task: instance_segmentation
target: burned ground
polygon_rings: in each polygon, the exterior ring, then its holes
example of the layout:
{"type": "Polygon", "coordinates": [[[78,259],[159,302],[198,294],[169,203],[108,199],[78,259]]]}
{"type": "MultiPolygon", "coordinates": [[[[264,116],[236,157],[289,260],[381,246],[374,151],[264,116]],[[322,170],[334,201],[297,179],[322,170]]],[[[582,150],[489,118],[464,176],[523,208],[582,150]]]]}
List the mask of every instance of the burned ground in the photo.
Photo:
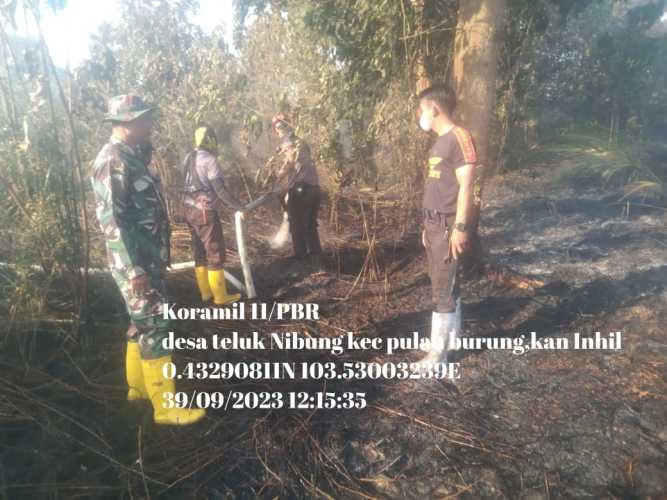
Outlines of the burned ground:
{"type": "MultiPolygon", "coordinates": [[[[205,422],[187,429],[161,429],[152,425],[148,407],[125,402],[122,336],[126,323],[120,298],[110,281],[97,277],[92,304],[98,314],[79,340],[62,334],[57,319],[7,334],[1,360],[0,493],[7,498],[278,498],[571,498],[575,497],[658,498],[667,493],[667,290],[667,231],[665,210],[619,201],[620,194],[557,187],[525,172],[496,178],[487,193],[482,225],[484,244],[497,264],[545,282],[535,291],[504,287],[485,277],[464,284],[466,336],[517,336],[535,331],[540,337],[622,331],[623,347],[620,351],[530,351],[520,356],[501,350],[464,351],[460,355],[462,378],[455,384],[431,381],[382,381],[328,382],[326,391],[357,390],[367,392],[367,410],[273,411],[211,411],[205,422]]],[[[391,200],[380,199],[369,238],[364,239],[353,197],[339,233],[325,225],[328,275],[287,276],[284,256],[271,251],[264,241],[271,228],[250,218],[257,287],[264,300],[319,302],[323,320],[296,324],[249,322],[189,323],[176,326],[180,333],[209,335],[214,331],[307,331],[314,336],[334,336],[349,330],[365,336],[408,336],[413,330],[427,335],[430,321],[430,290],[416,224],[391,200]],[[369,259],[368,241],[377,236],[369,259]]],[[[328,353],[259,351],[178,355],[213,360],[332,360],[328,353]]],[[[198,390],[323,390],[322,382],[207,382],[191,385],[198,390]]],[[[194,281],[186,271],[170,278],[171,293],[183,304],[195,304],[194,281]]],[[[335,360],[414,361],[419,352],[407,351],[388,356],[380,352],[345,353],[335,360]]],[[[184,231],[177,231],[175,245],[181,254],[188,245],[184,231]]],[[[373,204],[366,195],[366,215],[372,220],[373,204]]]]}

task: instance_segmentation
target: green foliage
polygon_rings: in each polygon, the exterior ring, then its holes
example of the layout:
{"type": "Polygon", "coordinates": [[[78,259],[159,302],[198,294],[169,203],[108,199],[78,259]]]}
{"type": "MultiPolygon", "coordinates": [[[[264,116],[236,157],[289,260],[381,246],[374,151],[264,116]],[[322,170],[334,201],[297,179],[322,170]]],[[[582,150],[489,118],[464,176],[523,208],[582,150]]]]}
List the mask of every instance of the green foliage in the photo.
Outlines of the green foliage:
{"type": "Polygon", "coordinates": [[[645,128],[664,127],[667,108],[667,55],[664,39],[646,36],[646,29],[657,20],[664,6],[662,1],[635,8],[628,6],[625,13],[621,8],[622,4],[606,0],[579,3],[575,6],[570,2],[526,2],[522,0],[511,0],[510,5],[512,23],[508,23],[506,34],[507,40],[501,61],[501,83],[499,87],[499,118],[502,126],[499,137],[501,160],[508,167],[520,165],[530,149],[553,139],[554,133],[563,128],[591,122],[608,127],[607,138],[624,141],[623,136],[635,134],[629,124],[636,123],[645,128]]]}
{"type": "Polygon", "coordinates": [[[455,25],[455,2],[425,2],[421,18],[410,1],[342,1],[338,0],[274,2],[249,0],[235,2],[237,18],[237,38],[255,102],[254,107],[265,120],[282,107],[285,98],[298,126],[298,133],[311,143],[320,164],[329,175],[329,187],[336,190],[352,182],[369,183],[375,187],[390,186],[400,182],[414,181],[422,161],[425,136],[417,131],[415,116],[413,65],[418,54],[426,55],[425,61],[435,79],[445,79],[449,65],[452,30],[455,25]],[[401,168],[397,168],[397,157],[389,152],[391,144],[401,144],[401,168]],[[444,50],[432,50],[437,45],[444,50]]]}
{"type": "Polygon", "coordinates": [[[8,138],[0,144],[0,154],[5,159],[0,184],[0,218],[3,222],[0,231],[0,261],[11,263],[13,267],[5,275],[3,296],[9,301],[3,306],[10,308],[12,313],[33,311],[42,304],[52,281],[63,274],[75,276],[83,264],[81,231],[77,211],[80,202],[64,146],[52,132],[50,120],[35,113],[26,113],[24,122],[30,125],[29,132],[30,143],[8,138]],[[40,287],[30,285],[35,273],[34,266],[38,266],[44,272],[40,287]]]}
{"type": "Polygon", "coordinates": [[[656,161],[650,154],[647,141],[638,136],[626,136],[621,140],[610,144],[607,130],[600,127],[590,126],[586,128],[577,127],[564,132],[556,141],[537,150],[534,159],[538,155],[544,158],[557,157],[560,167],[555,173],[555,181],[566,182],[577,186],[588,185],[599,186],[603,188],[624,188],[627,195],[664,193],[667,180],[667,166],[664,162],[656,161]]]}
{"type": "Polygon", "coordinates": [[[0,170],[0,256],[4,270],[1,283],[3,302],[0,307],[11,316],[20,313],[30,314],[41,308],[54,280],[65,277],[70,283],[75,302],[79,302],[82,283],[79,270],[85,265],[85,247],[80,214],[83,201],[76,176],[75,131],[68,130],[67,114],[59,95],[60,89],[54,76],[47,47],[37,39],[20,40],[7,34],[6,26],[15,26],[15,18],[18,8],[38,22],[41,18],[40,7],[52,9],[55,13],[64,3],[58,1],[45,3],[17,1],[3,4],[2,12],[2,27],[0,41],[2,108],[0,119],[0,154],[3,160],[0,170]],[[40,271],[39,286],[35,285],[35,271],[40,271]]]}

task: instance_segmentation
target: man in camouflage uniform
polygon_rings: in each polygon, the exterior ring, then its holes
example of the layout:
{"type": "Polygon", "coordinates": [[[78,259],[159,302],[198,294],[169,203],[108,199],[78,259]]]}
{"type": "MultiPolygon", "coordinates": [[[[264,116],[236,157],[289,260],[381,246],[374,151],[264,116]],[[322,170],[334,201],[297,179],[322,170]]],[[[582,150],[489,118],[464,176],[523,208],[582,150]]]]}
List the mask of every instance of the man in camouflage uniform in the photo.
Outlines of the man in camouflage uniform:
{"type": "Polygon", "coordinates": [[[294,252],[294,258],[298,264],[304,264],[308,258],[312,266],[317,270],[321,270],[322,266],[321,258],[322,250],[317,227],[318,223],[317,219],[321,196],[318,176],[315,164],[311,157],[310,149],[307,143],[295,135],[293,127],[285,114],[279,113],[272,120],[272,128],[281,140],[278,152],[282,159],[282,164],[276,176],[276,183],[280,188],[281,199],[284,203],[288,217],[294,252]]]}
{"type": "Polygon", "coordinates": [[[104,236],[109,268],[126,304],[131,323],[127,333],[126,375],[129,387],[128,400],[149,399],[153,405],[155,422],[161,424],[184,425],[195,422],[204,416],[204,411],[199,409],[189,410],[168,407],[167,397],[175,392],[173,379],[166,379],[162,372],[163,365],[171,362],[171,354],[163,345],[163,339],[169,334],[169,322],[162,317],[162,305],[166,300],[165,273],[169,263],[170,231],[168,218],[159,180],[148,170],[149,155],[147,151],[153,120],[153,108],[146,106],[140,97],[129,95],[113,97],[109,103],[109,111],[104,121],[112,123],[112,135],[109,142],[102,149],[94,162],[92,182],[96,203],[96,213],[104,236]]]}

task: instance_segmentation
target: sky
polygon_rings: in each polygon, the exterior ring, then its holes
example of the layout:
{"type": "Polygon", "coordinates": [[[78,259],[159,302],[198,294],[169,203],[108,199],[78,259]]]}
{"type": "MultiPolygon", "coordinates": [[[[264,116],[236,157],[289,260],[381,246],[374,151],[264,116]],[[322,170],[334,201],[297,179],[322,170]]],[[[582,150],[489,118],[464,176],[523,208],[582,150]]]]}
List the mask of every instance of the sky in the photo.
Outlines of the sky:
{"type": "MultiPolygon", "coordinates": [[[[90,35],[95,32],[100,25],[105,22],[115,23],[120,21],[118,0],[67,0],[66,7],[55,14],[49,9],[43,9],[42,28],[52,56],[56,65],[62,67],[75,67],[89,56],[90,35]]],[[[200,10],[192,19],[192,22],[202,27],[205,32],[209,32],[216,26],[222,23],[225,27],[225,36],[231,43],[233,17],[232,0],[199,0],[200,10]]],[[[25,35],[25,24],[22,13],[17,12],[17,22],[19,29],[19,34],[25,35]]],[[[28,29],[33,30],[29,21],[28,29]]]]}

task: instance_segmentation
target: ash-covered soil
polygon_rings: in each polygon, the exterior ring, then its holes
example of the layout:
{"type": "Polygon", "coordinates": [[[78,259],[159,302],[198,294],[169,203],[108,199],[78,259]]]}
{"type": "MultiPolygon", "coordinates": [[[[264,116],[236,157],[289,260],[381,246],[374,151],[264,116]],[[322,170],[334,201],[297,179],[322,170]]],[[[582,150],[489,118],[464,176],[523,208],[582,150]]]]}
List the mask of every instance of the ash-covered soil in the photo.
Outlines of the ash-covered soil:
{"type": "MultiPolygon", "coordinates": [[[[498,264],[545,283],[534,292],[500,287],[487,279],[469,282],[464,286],[466,335],[472,337],[529,337],[533,331],[545,346],[550,338],[567,338],[573,348],[575,332],[585,336],[621,332],[621,350],[533,350],[521,355],[499,350],[465,351],[459,355],[462,377],[456,385],[436,382],[383,382],[368,414],[346,417],[327,433],[333,440],[330,451],[355,478],[363,478],[367,494],[410,498],[438,498],[453,495],[495,498],[661,497],[667,493],[667,295],[667,214],[636,200],[619,202],[621,194],[593,190],[555,189],[550,184],[520,173],[499,179],[488,192],[482,225],[485,246],[498,264]]],[[[346,297],[352,284],[338,281],[318,290],[319,281],[297,283],[294,292],[282,290],[286,297],[325,303],[327,326],[332,329],[352,329],[366,335],[405,336],[415,330],[427,336],[430,318],[430,287],[424,269],[424,255],[415,232],[396,245],[387,242],[377,253],[388,272],[386,282],[355,291],[343,302],[331,297],[346,297]]],[[[414,353],[375,358],[389,361],[416,359],[414,353]]]]}
{"type": "MultiPolygon", "coordinates": [[[[99,281],[92,304],[100,312],[82,344],[64,336],[50,335],[46,325],[32,332],[29,341],[7,341],[3,366],[9,368],[0,395],[4,399],[0,435],[0,493],[9,498],[415,498],[661,498],[667,494],[667,291],[667,215],[664,210],[620,202],[618,193],[555,188],[538,172],[525,171],[493,179],[488,188],[482,223],[483,243],[497,264],[545,283],[535,290],[506,287],[487,277],[464,283],[465,336],[483,338],[528,336],[534,331],[546,346],[550,339],[621,331],[621,350],[530,350],[521,355],[501,350],[464,350],[458,354],[462,378],[455,383],[430,380],[292,381],[199,381],[179,387],[208,391],[364,391],[369,405],[364,410],[313,410],[211,411],[205,422],[187,429],[160,429],[151,424],[148,407],[126,403],[122,368],[124,320],[120,298],[109,281],[99,281]]],[[[338,233],[324,223],[328,274],[291,274],[284,255],[271,250],[265,242],[276,227],[260,216],[248,218],[259,301],[317,302],[323,315],[319,322],[199,322],[176,325],[180,334],[208,336],[215,332],[296,331],[329,338],[348,330],[364,336],[407,337],[414,331],[429,334],[431,303],[424,253],[419,242],[417,215],[407,215],[393,199],[363,202],[371,234],[365,239],[357,197],[351,197],[338,233]],[[367,241],[378,237],[369,259],[367,241]]],[[[256,361],[417,361],[419,351],[349,353],[250,351],[180,353],[177,360],[256,361]]],[[[187,271],[170,278],[171,293],[183,304],[196,304],[194,282],[187,271]]],[[[176,231],[177,253],[187,247],[186,235],[176,231]]],[[[231,245],[232,227],[225,227],[231,245]]]]}

